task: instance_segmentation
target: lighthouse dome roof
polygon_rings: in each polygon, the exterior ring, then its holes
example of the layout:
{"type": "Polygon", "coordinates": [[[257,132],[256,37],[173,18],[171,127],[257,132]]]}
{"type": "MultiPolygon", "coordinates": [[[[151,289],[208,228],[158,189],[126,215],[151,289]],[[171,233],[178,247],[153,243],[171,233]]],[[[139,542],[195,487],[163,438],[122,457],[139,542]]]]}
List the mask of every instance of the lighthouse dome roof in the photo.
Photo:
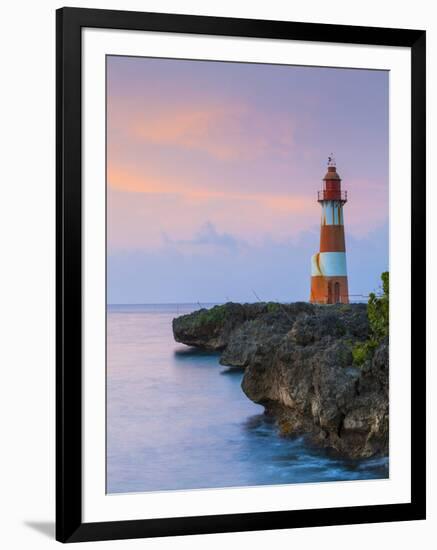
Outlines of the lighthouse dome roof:
{"type": "Polygon", "coordinates": [[[336,167],[334,166],[328,166],[328,170],[323,180],[341,180],[341,179],[336,170],[336,167]]]}

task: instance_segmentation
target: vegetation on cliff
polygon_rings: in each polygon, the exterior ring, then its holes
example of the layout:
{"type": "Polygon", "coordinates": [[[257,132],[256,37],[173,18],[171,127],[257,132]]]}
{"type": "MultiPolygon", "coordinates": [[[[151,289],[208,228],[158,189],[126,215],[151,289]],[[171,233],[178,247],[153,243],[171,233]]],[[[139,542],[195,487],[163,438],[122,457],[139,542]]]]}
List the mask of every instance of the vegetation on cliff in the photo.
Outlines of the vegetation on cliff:
{"type": "Polygon", "coordinates": [[[389,272],[385,272],[381,274],[382,286],[382,295],[378,296],[374,293],[370,293],[367,308],[367,312],[369,320],[370,331],[369,338],[362,342],[356,343],[352,350],[354,365],[361,366],[367,361],[371,360],[376,350],[384,340],[388,338],[389,330],[389,272]]]}

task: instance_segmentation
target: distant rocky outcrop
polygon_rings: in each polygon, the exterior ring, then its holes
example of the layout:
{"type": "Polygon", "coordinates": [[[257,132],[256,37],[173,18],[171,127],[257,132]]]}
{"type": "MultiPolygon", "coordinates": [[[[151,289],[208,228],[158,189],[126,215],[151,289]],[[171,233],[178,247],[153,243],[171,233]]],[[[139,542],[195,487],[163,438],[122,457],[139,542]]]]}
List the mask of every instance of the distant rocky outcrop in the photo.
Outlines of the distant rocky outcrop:
{"type": "Polygon", "coordinates": [[[365,304],[319,306],[306,303],[283,304],[273,303],[243,304],[228,303],[222,306],[201,310],[173,319],[173,330],[176,341],[208,350],[221,350],[221,364],[245,369],[241,388],[251,400],[264,406],[267,414],[274,415],[283,435],[306,434],[316,443],[331,448],[348,457],[365,457],[388,454],[388,339],[379,343],[371,358],[358,366],[354,361],[353,349],[369,337],[369,324],[365,304]]]}

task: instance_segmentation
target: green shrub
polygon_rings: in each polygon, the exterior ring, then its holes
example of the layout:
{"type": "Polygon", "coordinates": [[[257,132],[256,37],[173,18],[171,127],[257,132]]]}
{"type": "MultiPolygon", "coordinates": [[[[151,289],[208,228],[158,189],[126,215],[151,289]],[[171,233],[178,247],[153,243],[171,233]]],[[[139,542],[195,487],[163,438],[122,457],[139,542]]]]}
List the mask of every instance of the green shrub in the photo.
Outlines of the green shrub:
{"type": "Polygon", "coordinates": [[[367,308],[367,312],[370,328],[370,333],[369,337],[366,341],[356,343],[352,349],[353,363],[358,366],[362,366],[366,361],[372,358],[375,350],[384,338],[388,336],[389,332],[389,272],[385,272],[381,274],[382,284],[382,295],[378,296],[374,293],[370,293],[367,308]]]}
{"type": "Polygon", "coordinates": [[[205,325],[216,324],[220,324],[224,322],[226,318],[227,309],[225,305],[218,305],[208,309],[199,310],[199,314],[195,318],[195,325],[199,327],[205,325]]]}
{"type": "Polygon", "coordinates": [[[281,307],[282,306],[278,303],[274,302],[268,302],[267,305],[267,312],[270,313],[274,313],[279,311],[281,307]]]}
{"type": "Polygon", "coordinates": [[[377,297],[374,293],[370,293],[367,309],[368,315],[372,336],[378,342],[387,336],[389,332],[389,272],[385,272],[381,274],[382,284],[382,288],[383,292],[381,296],[377,297]]]}
{"type": "Polygon", "coordinates": [[[368,341],[356,343],[352,349],[353,363],[357,366],[361,366],[369,359],[373,356],[374,351],[376,347],[376,343],[372,340],[368,340],[368,341]]]}

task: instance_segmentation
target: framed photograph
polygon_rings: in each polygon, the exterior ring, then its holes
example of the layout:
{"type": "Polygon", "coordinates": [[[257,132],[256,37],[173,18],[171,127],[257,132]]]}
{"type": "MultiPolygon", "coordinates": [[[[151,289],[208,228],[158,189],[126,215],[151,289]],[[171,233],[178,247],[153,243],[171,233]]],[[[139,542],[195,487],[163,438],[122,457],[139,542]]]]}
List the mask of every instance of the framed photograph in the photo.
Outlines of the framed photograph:
{"type": "Polygon", "coordinates": [[[148,13],[62,8],[57,17],[57,540],[68,542],[425,519],[425,31],[148,13]]]}

